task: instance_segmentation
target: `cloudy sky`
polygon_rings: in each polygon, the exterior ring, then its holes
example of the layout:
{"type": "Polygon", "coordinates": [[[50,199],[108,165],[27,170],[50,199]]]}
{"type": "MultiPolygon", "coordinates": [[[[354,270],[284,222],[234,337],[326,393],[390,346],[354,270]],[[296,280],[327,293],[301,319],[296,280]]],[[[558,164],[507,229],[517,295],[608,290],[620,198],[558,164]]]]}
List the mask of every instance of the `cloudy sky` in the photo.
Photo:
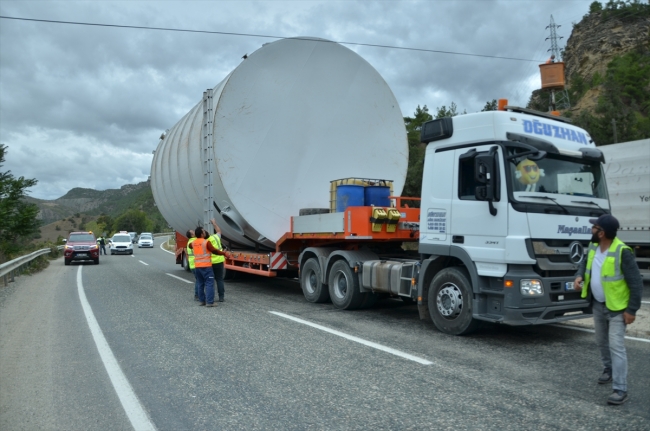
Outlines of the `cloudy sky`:
{"type": "Polygon", "coordinates": [[[39,180],[28,194],[39,199],[56,199],[75,187],[109,189],[146,180],[159,136],[199,102],[205,89],[216,85],[241,62],[243,56],[280,37],[311,36],[342,42],[422,49],[426,51],[344,44],[372,64],[388,83],[397,98],[404,116],[411,115],[418,105],[427,105],[431,111],[455,101],[460,111],[479,112],[488,100],[506,98],[514,105],[525,106],[532,90],[539,85],[538,64],[547,58],[550,46],[548,25],[553,14],[563,46],[573,27],[588,11],[591,0],[493,0],[363,1],[348,0],[238,1],[58,1],[0,0],[0,105],[0,142],[9,147],[3,171],[10,170],[15,175],[39,180]],[[6,17],[54,21],[206,31],[231,34],[168,31],[15,20],[6,17]]]}

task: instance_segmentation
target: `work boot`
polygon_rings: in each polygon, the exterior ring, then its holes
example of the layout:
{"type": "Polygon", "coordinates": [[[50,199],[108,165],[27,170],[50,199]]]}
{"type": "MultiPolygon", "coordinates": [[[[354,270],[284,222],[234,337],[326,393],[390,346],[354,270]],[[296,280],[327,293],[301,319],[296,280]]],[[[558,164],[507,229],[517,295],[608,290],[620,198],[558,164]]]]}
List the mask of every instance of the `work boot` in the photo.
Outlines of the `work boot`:
{"type": "Polygon", "coordinates": [[[207,304],[204,302],[200,302],[199,304],[200,306],[204,306],[207,304]]]}
{"type": "Polygon", "coordinates": [[[608,397],[607,404],[618,405],[625,403],[628,399],[627,392],[620,390],[614,390],[612,394],[608,397]]]}
{"type": "Polygon", "coordinates": [[[611,369],[604,369],[602,374],[598,379],[598,384],[604,384],[612,382],[612,373],[611,369]]]}

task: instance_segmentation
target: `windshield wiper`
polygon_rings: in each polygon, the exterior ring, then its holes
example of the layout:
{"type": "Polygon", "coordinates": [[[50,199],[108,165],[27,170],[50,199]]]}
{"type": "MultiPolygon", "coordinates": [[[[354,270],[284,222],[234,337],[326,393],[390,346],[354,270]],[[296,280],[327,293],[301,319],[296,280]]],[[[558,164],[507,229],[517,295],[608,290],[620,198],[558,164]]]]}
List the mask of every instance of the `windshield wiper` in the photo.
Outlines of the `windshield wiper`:
{"type": "Polygon", "coordinates": [[[565,213],[565,214],[569,214],[569,211],[563,206],[558,203],[555,198],[553,198],[545,196],[519,196],[522,198],[528,198],[539,199],[550,200],[555,204],[561,208],[565,213]]]}
{"type": "Polygon", "coordinates": [[[570,201],[573,203],[589,204],[597,206],[602,212],[603,210],[603,214],[607,214],[606,210],[605,210],[596,203],[592,201],[586,201],[588,202],[582,201],[570,201]]]}

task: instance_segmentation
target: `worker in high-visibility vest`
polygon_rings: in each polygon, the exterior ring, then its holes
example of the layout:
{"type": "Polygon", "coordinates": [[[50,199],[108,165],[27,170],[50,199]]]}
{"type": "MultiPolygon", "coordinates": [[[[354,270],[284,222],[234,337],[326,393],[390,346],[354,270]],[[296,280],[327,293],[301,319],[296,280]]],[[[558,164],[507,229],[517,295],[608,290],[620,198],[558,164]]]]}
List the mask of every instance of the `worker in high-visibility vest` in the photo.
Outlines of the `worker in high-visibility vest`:
{"type": "MultiPolygon", "coordinates": [[[[224,282],[225,262],[224,256],[213,254],[211,258],[214,280],[217,287],[218,298],[218,302],[224,302],[225,290],[224,282]]],[[[215,233],[208,238],[209,242],[213,245],[213,247],[219,250],[223,250],[221,242],[221,231],[214,218],[211,221],[215,233]]]]}
{"type": "Polygon", "coordinates": [[[596,343],[600,351],[601,360],[604,370],[598,380],[598,384],[606,384],[611,382],[613,391],[607,400],[608,404],[619,405],[628,401],[627,386],[627,374],[628,362],[624,343],[626,327],[635,321],[636,311],[640,308],[643,288],[643,281],[632,249],[615,236],[620,225],[617,219],[609,214],[604,214],[596,219],[588,219],[592,225],[592,238],[586,255],[581,262],[574,283],[574,290],[582,291],[581,298],[587,298],[591,294],[596,343]]]}
{"type": "Polygon", "coordinates": [[[198,295],[199,285],[197,277],[196,279],[195,271],[194,252],[190,244],[196,239],[194,230],[188,230],[186,234],[188,240],[186,248],[186,252],[188,264],[190,270],[195,277],[195,283],[194,298],[197,302],[199,299],[198,295]]]}
{"type": "Polygon", "coordinates": [[[198,305],[212,307],[217,305],[214,301],[214,275],[212,269],[211,254],[226,255],[226,253],[217,249],[207,240],[208,234],[202,227],[197,227],[195,230],[196,239],[190,244],[193,250],[194,256],[195,275],[199,283],[198,295],[200,304],[198,305]]]}

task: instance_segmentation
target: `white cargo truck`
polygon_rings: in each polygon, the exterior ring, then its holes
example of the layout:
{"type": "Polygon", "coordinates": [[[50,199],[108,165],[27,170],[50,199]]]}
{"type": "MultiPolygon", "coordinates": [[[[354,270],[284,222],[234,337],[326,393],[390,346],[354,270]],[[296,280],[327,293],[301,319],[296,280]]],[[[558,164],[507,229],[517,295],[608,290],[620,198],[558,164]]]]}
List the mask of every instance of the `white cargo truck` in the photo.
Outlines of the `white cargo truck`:
{"type": "Polygon", "coordinates": [[[619,221],[621,226],[618,234],[619,238],[634,249],[638,265],[645,280],[650,280],[650,139],[607,145],[599,147],[606,159],[605,172],[612,209],[612,213],[619,221]]]}
{"type": "Polygon", "coordinates": [[[543,324],[591,316],[590,302],[572,289],[574,274],[591,237],[590,219],[610,211],[602,155],[586,132],[562,118],[514,107],[430,121],[422,127],[422,142],[427,144],[420,197],[400,197],[406,174],[406,133],[397,102],[381,77],[356,54],[330,41],[300,39],[274,42],[253,53],[162,138],[153,160],[151,182],[157,206],[177,232],[177,263],[184,263],[183,232],[209,220],[212,209],[221,228],[223,241],[233,252],[226,262],[227,273],[245,272],[268,276],[298,276],[307,302],[330,302],[339,309],[369,308],[377,299],[390,296],[417,303],[421,319],[431,320],[443,332],[459,335],[471,332],[483,321],[515,325],[543,324]],[[391,183],[392,194],[370,201],[365,193],[391,183]]]}

